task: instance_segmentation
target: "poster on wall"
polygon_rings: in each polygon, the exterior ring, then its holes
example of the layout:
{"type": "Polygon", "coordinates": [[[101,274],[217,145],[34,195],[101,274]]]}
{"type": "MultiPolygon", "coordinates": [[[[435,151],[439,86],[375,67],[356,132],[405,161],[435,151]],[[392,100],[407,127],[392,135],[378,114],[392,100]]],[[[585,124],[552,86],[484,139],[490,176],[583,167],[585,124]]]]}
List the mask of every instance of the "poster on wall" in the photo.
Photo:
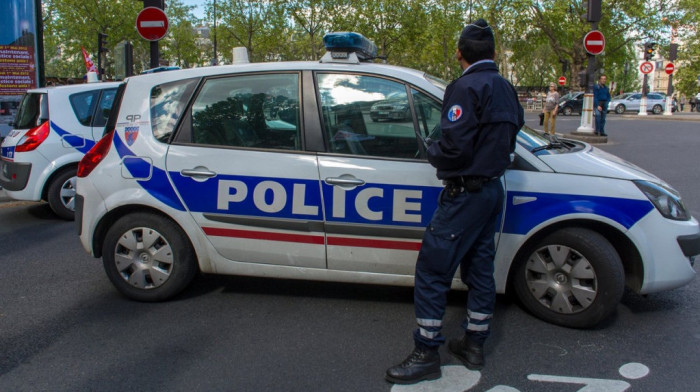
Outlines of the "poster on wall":
{"type": "Polygon", "coordinates": [[[29,89],[38,87],[39,76],[38,67],[35,0],[12,0],[7,4],[3,4],[3,10],[0,14],[0,137],[4,137],[11,128],[10,124],[13,120],[23,94],[29,89]]]}

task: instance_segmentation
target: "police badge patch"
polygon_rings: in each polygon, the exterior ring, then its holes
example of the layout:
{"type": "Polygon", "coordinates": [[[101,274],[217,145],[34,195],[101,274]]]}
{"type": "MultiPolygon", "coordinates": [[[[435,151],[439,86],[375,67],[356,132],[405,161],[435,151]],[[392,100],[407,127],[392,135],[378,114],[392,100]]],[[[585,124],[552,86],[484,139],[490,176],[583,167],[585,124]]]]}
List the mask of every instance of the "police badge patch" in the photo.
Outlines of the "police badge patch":
{"type": "Polygon", "coordinates": [[[135,126],[131,127],[126,127],[125,130],[125,135],[126,141],[129,146],[132,146],[137,138],[139,130],[139,126],[135,126]]]}
{"type": "Polygon", "coordinates": [[[447,116],[447,117],[450,122],[454,122],[460,119],[462,115],[463,111],[460,105],[453,105],[449,110],[447,116]]]}

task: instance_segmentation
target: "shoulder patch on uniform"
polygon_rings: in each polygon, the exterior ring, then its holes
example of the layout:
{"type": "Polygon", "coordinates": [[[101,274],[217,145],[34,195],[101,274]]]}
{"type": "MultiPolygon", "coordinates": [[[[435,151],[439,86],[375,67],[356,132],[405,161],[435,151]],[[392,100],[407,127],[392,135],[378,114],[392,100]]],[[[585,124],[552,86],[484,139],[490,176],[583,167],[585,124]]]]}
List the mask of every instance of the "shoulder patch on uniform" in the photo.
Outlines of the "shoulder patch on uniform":
{"type": "Polygon", "coordinates": [[[460,119],[463,113],[463,108],[459,105],[453,105],[449,110],[447,114],[447,117],[449,121],[454,122],[460,119]]]}

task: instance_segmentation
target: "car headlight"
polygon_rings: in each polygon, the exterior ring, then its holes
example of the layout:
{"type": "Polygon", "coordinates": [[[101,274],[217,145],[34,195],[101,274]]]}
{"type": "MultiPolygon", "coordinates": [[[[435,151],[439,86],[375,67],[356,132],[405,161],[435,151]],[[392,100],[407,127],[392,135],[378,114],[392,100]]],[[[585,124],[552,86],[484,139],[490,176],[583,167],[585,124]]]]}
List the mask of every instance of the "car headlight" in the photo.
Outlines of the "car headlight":
{"type": "Polygon", "coordinates": [[[659,212],[666,218],[674,220],[683,221],[690,220],[691,216],[687,211],[683,204],[680,196],[677,191],[662,185],[647,181],[639,180],[633,182],[649,199],[659,212]]]}

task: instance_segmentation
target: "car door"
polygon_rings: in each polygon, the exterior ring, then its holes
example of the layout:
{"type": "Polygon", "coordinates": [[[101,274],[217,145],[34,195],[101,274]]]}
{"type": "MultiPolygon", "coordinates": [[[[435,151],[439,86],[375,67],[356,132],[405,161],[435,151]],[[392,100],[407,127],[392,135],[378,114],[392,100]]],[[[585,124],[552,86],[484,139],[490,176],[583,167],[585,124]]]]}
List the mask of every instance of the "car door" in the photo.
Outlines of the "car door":
{"type": "MultiPolygon", "coordinates": [[[[220,255],[233,261],[320,268],[326,267],[323,219],[317,162],[314,154],[302,152],[300,109],[300,76],[298,72],[233,75],[204,79],[184,115],[177,136],[168,151],[166,165],[170,178],[191,216],[220,255]]],[[[167,122],[169,117],[168,90],[164,87],[159,89],[164,98],[162,102],[152,100],[152,109],[167,122]]]]}
{"type": "Polygon", "coordinates": [[[639,111],[640,107],[641,99],[641,94],[634,94],[627,98],[625,105],[626,106],[626,110],[631,111],[639,111]]]}
{"type": "Polygon", "coordinates": [[[316,81],[321,103],[323,129],[328,145],[328,154],[319,154],[319,168],[326,220],[328,269],[409,275],[413,274],[417,252],[420,248],[424,230],[432,216],[442,184],[436,177],[435,170],[424,158],[424,147],[420,139],[439,129],[441,107],[439,101],[423,92],[399,81],[372,75],[329,73],[316,73],[316,81]],[[396,111],[405,104],[413,109],[407,117],[389,115],[389,101],[396,111]],[[386,113],[372,113],[372,107],[386,113]]]}

